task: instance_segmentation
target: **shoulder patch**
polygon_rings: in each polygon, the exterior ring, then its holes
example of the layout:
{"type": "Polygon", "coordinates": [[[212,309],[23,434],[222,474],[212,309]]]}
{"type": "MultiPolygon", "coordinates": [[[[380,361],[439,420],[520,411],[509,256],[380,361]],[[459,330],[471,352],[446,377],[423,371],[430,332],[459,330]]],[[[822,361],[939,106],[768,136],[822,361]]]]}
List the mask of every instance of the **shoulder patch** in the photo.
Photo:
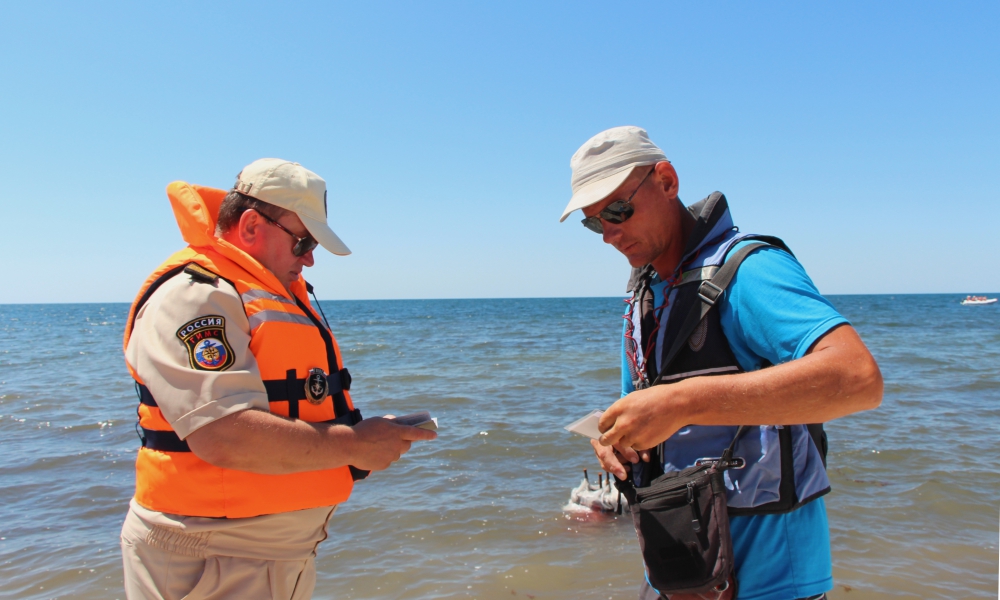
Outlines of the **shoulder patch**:
{"type": "Polygon", "coordinates": [[[176,334],[188,351],[191,367],[198,370],[219,371],[229,368],[234,362],[235,358],[231,347],[225,335],[225,318],[218,315],[206,315],[192,320],[179,328],[176,334]]]}
{"type": "Polygon", "coordinates": [[[219,276],[195,263],[189,263],[182,271],[187,274],[195,281],[215,285],[219,281],[219,276]]]}

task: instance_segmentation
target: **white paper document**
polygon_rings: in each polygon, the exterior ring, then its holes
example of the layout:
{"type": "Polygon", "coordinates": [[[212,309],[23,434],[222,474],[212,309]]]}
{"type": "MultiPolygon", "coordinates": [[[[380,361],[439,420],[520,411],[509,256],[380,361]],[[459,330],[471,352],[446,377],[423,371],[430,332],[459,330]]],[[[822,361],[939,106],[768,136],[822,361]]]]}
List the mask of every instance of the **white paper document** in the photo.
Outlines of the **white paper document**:
{"type": "Polygon", "coordinates": [[[599,419],[603,414],[604,410],[593,410],[591,413],[565,427],[566,430],[592,439],[599,439],[602,435],[598,427],[599,419]]]}
{"type": "Polygon", "coordinates": [[[437,418],[432,418],[427,410],[417,413],[396,417],[393,420],[398,423],[424,429],[435,431],[438,429],[438,422],[437,418]]]}

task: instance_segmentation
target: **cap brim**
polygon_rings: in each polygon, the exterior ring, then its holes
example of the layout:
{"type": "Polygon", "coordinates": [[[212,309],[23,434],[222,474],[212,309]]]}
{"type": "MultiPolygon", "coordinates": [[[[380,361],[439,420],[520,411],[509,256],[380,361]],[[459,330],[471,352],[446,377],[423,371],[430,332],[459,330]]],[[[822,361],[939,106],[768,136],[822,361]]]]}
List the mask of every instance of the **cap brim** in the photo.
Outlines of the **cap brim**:
{"type": "Polygon", "coordinates": [[[343,256],[350,255],[351,251],[343,242],[332,230],[325,221],[320,221],[298,214],[299,217],[309,232],[319,243],[324,248],[333,254],[343,256]]]}
{"type": "Polygon", "coordinates": [[[604,178],[585,185],[576,191],[569,202],[560,218],[560,222],[564,222],[570,213],[599,202],[615,191],[629,176],[637,165],[630,167],[604,178]]]}

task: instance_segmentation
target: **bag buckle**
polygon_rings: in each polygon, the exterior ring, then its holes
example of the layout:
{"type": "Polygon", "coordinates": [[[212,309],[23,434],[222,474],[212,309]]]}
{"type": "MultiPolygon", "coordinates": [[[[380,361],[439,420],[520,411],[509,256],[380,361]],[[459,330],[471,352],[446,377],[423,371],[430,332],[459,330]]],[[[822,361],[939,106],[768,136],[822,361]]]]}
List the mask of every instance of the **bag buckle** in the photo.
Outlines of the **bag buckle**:
{"type": "Polygon", "coordinates": [[[694,464],[699,467],[709,465],[725,470],[734,469],[743,469],[746,465],[745,459],[741,457],[734,457],[725,462],[721,457],[714,458],[708,457],[697,459],[694,464]]]}
{"type": "Polygon", "coordinates": [[[698,295],[700,299],[712,307],[724,291],[722,288],[706,280],[701,283],[698,290],[698,295]]]}

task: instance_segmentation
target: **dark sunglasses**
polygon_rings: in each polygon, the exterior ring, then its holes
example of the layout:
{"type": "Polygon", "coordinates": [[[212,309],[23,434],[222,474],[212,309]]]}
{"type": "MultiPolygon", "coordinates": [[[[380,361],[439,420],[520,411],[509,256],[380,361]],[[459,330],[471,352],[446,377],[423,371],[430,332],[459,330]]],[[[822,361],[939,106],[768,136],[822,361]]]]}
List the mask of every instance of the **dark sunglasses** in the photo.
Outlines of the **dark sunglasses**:
{"type": "Polygon", "coordinates": [[[300,257],[311,251],[317,247],[318,241],[310,235],[303,237],[299,237],[275,220],[259,211],[259,215],[266,220],[288,234],[296,240],[292,250],[293,256],[300,257]]]}
{"type": "Polygon", "coordinates": [[[585,218],[581,222],[586,228],[599,234],[603,234],[603,228],[602,219],[614,224],[621,224],[631,218],[634,212],[634,208],[631,204],[632,199],[655,168],[647,172],[630,196],[624,201],[621,200],[613,202],[606,207],[597,215],[585,218]]]}

